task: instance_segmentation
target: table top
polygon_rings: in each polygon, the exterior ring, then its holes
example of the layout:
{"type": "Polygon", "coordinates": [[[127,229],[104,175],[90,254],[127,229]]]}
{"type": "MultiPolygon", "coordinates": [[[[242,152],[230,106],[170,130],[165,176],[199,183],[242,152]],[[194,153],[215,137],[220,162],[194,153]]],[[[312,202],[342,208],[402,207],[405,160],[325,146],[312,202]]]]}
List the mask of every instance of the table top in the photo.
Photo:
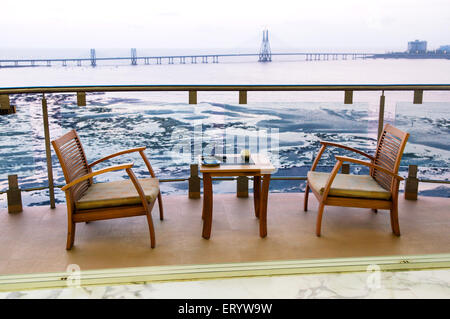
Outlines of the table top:
{"type": "MultiPolygon", "coordinates": [[[[248,174],[271,174],[277,169],[271,164],[269,159],[265,155],[261,154],[251,154],[250,157],[254,164],[247,165],[243,164],[229,165],[231,164],[216,166],[206,166],[202,164],[201,156],[199,156],[199,169],[201,173],[222,174],[231,174],[235,173],[248,174]]],[[[226,158],[236,157],[240,157],[240,154],[226,154],[226,158]]],[[[222,155],[216,155],[219,157],[222,155]]]]}

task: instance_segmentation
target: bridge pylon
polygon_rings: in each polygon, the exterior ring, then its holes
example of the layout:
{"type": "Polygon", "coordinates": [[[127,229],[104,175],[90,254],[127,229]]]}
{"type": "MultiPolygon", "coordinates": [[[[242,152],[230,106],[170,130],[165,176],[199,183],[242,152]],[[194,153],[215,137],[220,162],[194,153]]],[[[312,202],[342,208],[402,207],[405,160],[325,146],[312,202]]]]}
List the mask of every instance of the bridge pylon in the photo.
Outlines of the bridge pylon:
{"type": "Polygon", "coordinates": [[[131,48],[131,65],[137,65],[137,52],[136,48],[131,48]]]}
{"type": "Polygon", "coordinates": [[[90,54],[91,66],[95,67],[96,65],[96,53],[95,49],[90,49],[90,54]]]}
{"type": "Polygon", "coordinates": [[[260,51],[259,56],[259,62],[271,62],[271,52],[269,40],[268,35],[268,30],[263,30],[263,37],[260,51]]]}

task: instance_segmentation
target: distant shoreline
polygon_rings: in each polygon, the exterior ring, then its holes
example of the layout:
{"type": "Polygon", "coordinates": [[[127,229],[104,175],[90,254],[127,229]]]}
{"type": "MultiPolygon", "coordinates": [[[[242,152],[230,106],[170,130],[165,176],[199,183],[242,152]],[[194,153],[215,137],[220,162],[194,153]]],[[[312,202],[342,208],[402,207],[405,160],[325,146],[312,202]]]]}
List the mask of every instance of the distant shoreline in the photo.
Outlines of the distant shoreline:
{"type": "Polygon", "coordinates": [[[375,59],[380,58],[388,59],[386,58],[397,59],[450,59],[450,53],[423,53],[417,54],[403,53],[400,52],[396,53],[392,53],[376,54],[372,57],[375,59]]]}

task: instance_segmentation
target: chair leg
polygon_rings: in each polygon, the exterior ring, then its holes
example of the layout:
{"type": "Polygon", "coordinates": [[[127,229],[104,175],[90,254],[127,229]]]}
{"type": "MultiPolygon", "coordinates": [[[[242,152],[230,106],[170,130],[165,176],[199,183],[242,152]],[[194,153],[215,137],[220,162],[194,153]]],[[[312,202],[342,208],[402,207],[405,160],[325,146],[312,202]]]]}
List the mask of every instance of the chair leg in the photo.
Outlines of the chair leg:
{"type": "Polygon", "coordinates": [[[393,203],[393,206],[391,210],[390,211],[391,223],[391,227],[393,232],[396,236],[400,236],[400,230],[398,216],[398,208],[397,203],[393,203]]]}
{"type": "Polygon", "coordinates": [[[151,248],[155,248],[155,234],[154,227],[151,214],[151,209],[148,210],[150,211],[146,213],[149,229],[151,245],[151,248]]]}
{"type": "Polygon", "coordinates": [[[304,199],[304,211],[306,212],[308,208],[308,204],[309,190],[309,185],[307,181],[306,185],[304,199]]]}
{"type": "Polygon", "coordinates": [[[66,246],[66,250],[70,250],[73,247],[74,243],[75,234],[76,228],[76,223],[72,222],[69,222],[68,225],[67,241],[66,246]]]}
{"type": "Polygon", "coordinates": [[[322,217],[324,209],[324,205],[321,201],[319,204],[319,206],[317,219],[316,228],[316,235],[320,237],[321,235],[321,229],[322,217]]]}
{"type": "Polygon", "coordinates": [[[161,194],[161,192],[159,192],[158,197],[158,203],[160,216],[160,220],[163,220],[164,219],[163,206],[161,194]]]}

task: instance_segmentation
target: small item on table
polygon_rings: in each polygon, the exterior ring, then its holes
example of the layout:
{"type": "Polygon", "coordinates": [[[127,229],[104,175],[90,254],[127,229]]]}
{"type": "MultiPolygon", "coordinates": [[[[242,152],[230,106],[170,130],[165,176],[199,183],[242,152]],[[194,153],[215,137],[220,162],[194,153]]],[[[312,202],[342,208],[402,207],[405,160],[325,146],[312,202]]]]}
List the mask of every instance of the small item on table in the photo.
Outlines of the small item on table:
{"type": "Polygon", "coordinates": [[[202,165],[210,167],[219,166],[220,166],[221,162],[214,157],[210,156],[202,156],[202,165]]]}
{"type": "Polygon", "coordinates": [[[241,156],[243,160],[247,163],[250,161],[250,150],[246,149],[243,149],[241,152],[241,156]]]}

